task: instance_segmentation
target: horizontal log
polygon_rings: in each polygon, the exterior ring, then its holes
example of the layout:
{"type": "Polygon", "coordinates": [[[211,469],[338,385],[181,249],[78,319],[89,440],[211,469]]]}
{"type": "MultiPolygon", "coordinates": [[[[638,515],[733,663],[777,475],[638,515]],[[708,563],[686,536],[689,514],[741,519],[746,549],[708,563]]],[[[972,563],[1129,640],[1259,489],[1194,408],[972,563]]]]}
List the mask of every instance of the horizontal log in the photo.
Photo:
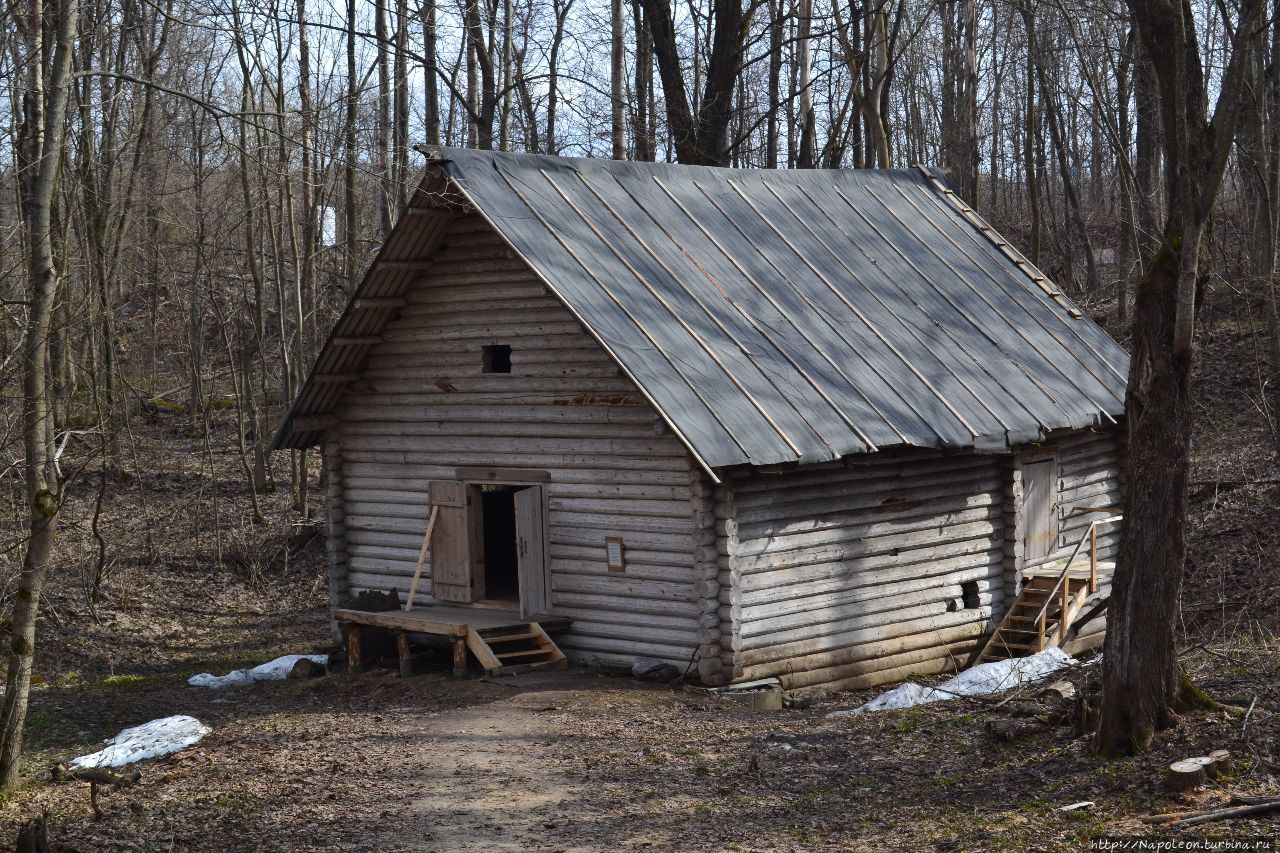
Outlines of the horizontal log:
{"type": "Polygon", "coordinates": [[[884,668],[883,661],[902,654],[932,649],[942,652],[957,645],[975,646],[985,634],[984,626],[978,623],[967,623],[948,628],[846,647],[818,654],[788,659],[760,666],[744,667],[743,676],[747,678],[787,677],[790,689],[819,685],[835,679],[874,672],[884,668]],[[850,666],[858,667],[858,671],[849,669],[850,666]]]}
{"type": "MultiPolygon", "coordinates": [[[[508,418],[512,414],[510,404],[502,405],[473,404],[451,395],[438,395],[430,398],[414,397],[427,403],[413,403],[410,398],[378,394],[363,394],[353,397],[337,411],[345,426],[366,423],[404,424],[432,423],[453,424],[461,435],[469,431],[481,433],[496,420],[508,418]]],[[[534,424],[545,423],[573,427],[577,425],[610,424],[630,425],[640,435],[653,437],[652,426],[656,414],[648,407],[610,405],[603,402],[596,404],[557,404],[558,394],[549,392],[541,396],[522,394],[518,410],[521,423],[534,424]]]]}
{"type": "Polygon", "coordinates": [[[481,304],[488,299],[534,299],[547,296],[545,288],[532,275],[510,274],[447,276],[432,276],[428,285],[415,287],[406,294],[406,300],[410,306],[438,306],[447,307],[452,303],[481,304]],[[483,285],[483,294],[479,293],[476,285],[483,285]]]}
{"type": "MultiPolygon", "coordinates": [[[[687,472],[689,467],[688,457],[652,456],[634,456],[574,453],[522,452],[519,459],[527,466],[542,469],[574,468],[579,469],[598,469],[607,468],[648,471],[659,470],[687,472]]],[[[443,472],[451,472],[462,466],[486,466],[510,464],[512,454],[452,451],[434,452],[352,448],[347,451],[345,458],[348,463],[377,463],[381,464],[435,466],[443,472]]]]}
{"type": "Polygon", "coordinates": [[[780,600],[764,596],[755,597],[737,604],[738,618],[742,621],[744,633],[751,634],[770,630],[776,618],[803,614],[814,619],[828,620],[842,608],[862,604],[872,607],[877,600],[912,593],[929,593],[939,598],[960,596],[960,584],[973,582],[979,590],[985,591],[1003,583],[1003,566],[996,562],[988,562],[959,571],[951,571],[927,577],[913,578],[852,588],[845,588],[821,594],[798,596],[780,600]]]}
{"type": "Polygon", "coordinates": [[[845,613],[841,619],[821,623],[795,624],[789,627],[748,636],[738,632],[740,640],[734,647],[738,651],[766,650],[795,643],[826,638],[865,628],[882,626],[916,616],[954,612],[968,613],[976,620],[989,618],[994,606],[1003,602],[1003,589],[981,593],[977,596],[978,608],[950,611],[951,600],[919,593],[892,596],[875,600],[879,607],[873,611],[861,613],[845,613]]]}
{"type": "Polygon", "coordinates": [[[1004,480],[993,467],[978,474],[968,472],[931,476],[904,477],[900,479],[847,484],[843,487],[833,484],[828,494],[817,492],[792,500],[779,500],[750,507],[737,500],[737,517],[741,526],[795,516],[827,515],[935,499],[943,494],[963,495],[987,492],[996,495],[1004,480]]]}
{"type": "Polygon", "coordinates": [[[679,602],[693,601],[695,597],[692,585],[687,583],[669,583],[636,579],[627,574],[615,574],[609,577],[597,577],[552,572],[552,589],[557,593],[578,593],[600,595],[621,598],[640,598],[679,602]]]}
{"type": "Polygon", "coordinates": [[[828,543],[812,545],[808,548],[775,553],[770,551],[749,555],[734,555],[734,566],[745,575],[760,572],[771,572],[808,565],[856,560],[882,554],[898,556],[908,551],[927,548],[941,556],[946,556],[946,548],[952,543],[965,543],[975,539],[984,539],[993,547],[1004,540],[1004,524],[993,519],[951,525],[944,521],[938,525],[907,532],[891,532],[884,535],[846,539],[837,535],[828,543]]]}
{"type": "MultiPolygon", "coordinates": [[[[776,522],[751,525],[738,525],[736,554],[780,553],[826,543],[902,533],[948,524],[987,520],[1002,520],[1002,504],[995,495],[982,493],[960,497],[948,497],[919,504],[910,508],[891,506],[863,510],[843,516],[780,519],[776,522]]],[[[722,533],[726,531],[724,523],[718,521],[717,530],[722,533]]]]}
{"type": "MultiPolygon", "coordinates": [[[[626,559],[628,572],[635,565],[652,566],[656,568],[674,568],[679,569],[691,577],[694,561],[693,549],[686,544],[680,545],[676,543],[676,550],[664,550],[643,548],[628,538],[626,545],[626,559]]],[[[567,544],[562,539],[553,537],[551,552],[552,559],[557,561],[593,563],[605,560],[603,535],[589,545],[567,544]]]]}
{"type": "MultiPolygon", "coordinates": [[[[966,660],[977,644],[966,640],[946,647],[933,647],[833,669],[824,674],[827,679],[820,683],[829,691],[844,691],[863,690],[882,685],[899,682],[914,677],[920,677],[953,671],[966,660]]],[[[785,689],[793,689],[791,677],[787,676],[780,679],[785,689]]]]}
{"type": "Polygon", "coordinates": [[[991,457],[982,457],[971,454],[945,456],[938,450],[909,450],[896,455],[892,452],[882,452],[863,457],[849,457],[847,461],[815,464],[778,473],[753,472],[733,478],[731,484],[736,500],[749,502],[757,492],[760,498],[767,501],[770,494],[789,489],[819,489],[834,478],[848,479],[903,476],[916,466],[932,467],[939,471],[991,466],[995,464],[991,457]]]}
{"type": "Polygon", "coordinates": [[[625,617],[637,618],[653,615],[680,617],[696,620],[702,611],[697,602],[690,600],[674,600],[647,598],[633,598],[567,591],[554,594],[553,603],[555,612],[569,614],[576,609],[590,610],[598,615],[607,614],[620,620],[625,617]]]}
{"type": "MultiPolygon", "coordinates": [[[[917,548],[894,554],[882,554],[868,557],[821,563],[742,575],[739,585],[744,592],[836,578],[847,579],[861,572],[869,572],[898,568],[925,562],[960,558],[982,553],[991,555],[993,560],[998,560],[1002,554],[1000,543],[992,541],[989,537],[981,536],[969,540],[948,543],[942,546],[917,548]]],[[[879,574],[875,579],[863,578],[866,583],[879,582],[884,576],[879,574]]]]}
{"type": "Polygon", "coordinates": [[[745,666],[824,652],[850,645],[898,636],[909,631],[925,632],[969,621],[980,623],[990,619],[991,608],[950,612],[942,605],[925,605],[874,615],[834,633],[785,640],[781,638],[773,644],[739,651],[738,660],[745,666]]]}
{"type": "MultiPolygon", "coordinates": [[[[954,558],[942,559],[925,559],[915,563],[889,563],[877,568],[862,567],[855,574],[832,573],[822,578],[811,578],[804,574],[797,575],[787,585],[744,589],[740,581],[730,594],[734,603],[745,606],[765,602],[783,602],[818,595],[868,588],[875,589],[891,583],[932,578],[936,576],[980,571],[991,572],[1004,571],[1004,555],[1000,549],[988,549],[954,558]]],[[[722,569],[719,578],[725,586],[729,585],[732,577],[730,572],[722,569]]]]}
{"type": "Polygon", "coordinates": [[[456,422],[342,422],[341,433],[347,445],[379,445],[391,449],[405,445],[405,440],[411,440],[420,446],[442,447],[456,445],[476,450],[506,445],[513,452],[527,446],[561,453],[570,441],[594,452],[608,451],[617,442],[638,442],[633,445],[618,445],[619,451],[659,452],[668,456],[680,455],[685,451],[678,441],[656,440],[648,423],[597,423],[581,425],[552,421],[533,422],[506,420],[493,423],[460,424],[456,422]],[[392,439],[385,442],[367,441],[373,437],[392,439]],[[359,441],[347,440],[359,436],[359,441]]]}
{"type": "Polygon", "coordinates": [[[556,638],[563,652],[572,659],[585,657],[615,659],[628,664],[638,658],[648,658],[672,664],[682,672],[688,666],[696,647],[689,648],[579,635],[571,632],[556,638]]]}
{"type": "MultiPolygon", "coordinates": [[[[679,555],[683,558],[692,560],[693,552],[693,544],[692,533],[632,531],[623,535],[624,543],[628,554],[634,549],[640,549],[665,552],[679,555]]],[[[572,528],[551,526],[550,537],[553,550],[561,546],[575,546],[589,548],[604,548],[604,537],[615,535],[617,531],[610,527],[597,528],[579,527],[572,528]]]]}

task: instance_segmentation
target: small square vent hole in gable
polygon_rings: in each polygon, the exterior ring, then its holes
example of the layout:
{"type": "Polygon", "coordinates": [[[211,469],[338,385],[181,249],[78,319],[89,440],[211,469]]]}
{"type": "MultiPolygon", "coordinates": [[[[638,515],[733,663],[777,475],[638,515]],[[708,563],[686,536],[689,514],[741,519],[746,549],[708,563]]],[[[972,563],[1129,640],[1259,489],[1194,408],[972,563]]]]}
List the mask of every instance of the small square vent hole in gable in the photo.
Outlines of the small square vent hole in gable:
{"type": "Polygon", "coordinates": [[[482,366],[482,373],[511,373],[511,345],[487,345],[483,347],[482,366]]]}

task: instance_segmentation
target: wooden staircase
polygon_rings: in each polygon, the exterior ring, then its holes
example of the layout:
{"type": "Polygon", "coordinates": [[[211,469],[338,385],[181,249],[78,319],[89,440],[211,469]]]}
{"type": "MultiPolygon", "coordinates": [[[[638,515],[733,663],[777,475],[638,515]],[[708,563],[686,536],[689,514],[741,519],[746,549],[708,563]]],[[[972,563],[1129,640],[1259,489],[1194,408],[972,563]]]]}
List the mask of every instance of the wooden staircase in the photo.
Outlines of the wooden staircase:
{"type": "Polygon", "coordinates": [[[467,647],[488,675],[507,675],[539,669],[555,670],[567,668],[566,657],[538,622],[530,622],[526,624],[487,628],[468,627],[466,642],[467,647]]]}
{"type": "Polygon", "coordinates": [[[1056,577],[1048,575],[1032,577],[1025,582],[1021,593],[1008,610],[1000,625],[988,640],[977,659],[978,663],[994,660],[1026,656],[1043,650],[1048,647],[1062,645],[1072,624],[1080,614],[1085,601],[1092,592],[1089,577],[1074,577],[1068,575],[1056,577]]]}
{"type": "MultiPolygon", "coordinates": [[[[983,646],[973,663],[1027,656],[1051,647],[1061,647],[1069,640],[1072,626],[1081,613],[1087,600],[1099,589],[1099,570],[1105,571],[1114,565],[1098,561],[1097,526],[1121,520],[1118,514],[1092,521],[1068,558],[1064,559],[1049,557],[1028,568],[1021,592],[1007,611],[1002,621],[983,646]],[[1089,544],[1087,567],[1077,568],[1074,564],[1087,540],[1089,544]]],[[[1084,510],[1090,512],[1110,512],[1110,507],[1084,510]]]]}

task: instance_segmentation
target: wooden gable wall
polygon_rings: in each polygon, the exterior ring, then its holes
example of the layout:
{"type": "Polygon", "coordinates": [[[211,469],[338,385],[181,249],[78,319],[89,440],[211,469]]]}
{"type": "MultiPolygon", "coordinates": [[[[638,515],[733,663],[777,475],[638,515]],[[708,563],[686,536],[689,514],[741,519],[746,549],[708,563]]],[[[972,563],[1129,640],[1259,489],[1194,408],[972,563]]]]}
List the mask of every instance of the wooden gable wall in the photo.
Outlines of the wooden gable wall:
{"type": "MultiPolygon", "coordinates": [[[[332,572],[335,600],[360,590],[395,590],[405,598],[421,546],[428,514],[428,481],[454,479],[459,466],[518,467],[548,472],[550,597],[554,611],[574,619],[562,647],[579,656],[652,657],[686,665],[698,644],[697,548],[703,537],[703,477],[680,442],[662,428],[654,409],[572,316],[478,215],[456,219],[423,275],[405,294],[407,304],[387,327],[361,371],[363,377],[342,396],[325,453],[334,480],[330,487],[332,572]],[[511,346],[511,373],[482,373],[484,345],[511,346]],[[622,573],[607,571],[605,538],[623,538],[627,563],[622,573]]],[[[416,600],[430,602],[430,559],[416,600]]]]}

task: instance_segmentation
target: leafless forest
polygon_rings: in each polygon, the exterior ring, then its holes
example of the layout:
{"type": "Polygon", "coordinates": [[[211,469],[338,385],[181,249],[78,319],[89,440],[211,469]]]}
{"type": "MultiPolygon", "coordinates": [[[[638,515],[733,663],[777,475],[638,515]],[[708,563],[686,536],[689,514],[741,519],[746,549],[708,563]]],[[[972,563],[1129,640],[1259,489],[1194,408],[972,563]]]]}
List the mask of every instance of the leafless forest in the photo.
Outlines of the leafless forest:
{"type": "Polygon", "coordinates": [[[1141,283],[1172,254],[1182,260],[1176,324],[1196,337],[1198,357],[1153,370],[1154,399],[1171,405],[1169,441],[1190,445],[1189,500],[1162,517],[1191,536],[1188,598],[1177,622],[1179,642],[1272,630],[1280,575],[1274,561],[1280,366],[1276,244],[1280,217],[1280,3],[1137,0],[688,0],[347,0],[345,5],[305,0],[23,0],[5,5],[0,40],[0,117],[6,139],[0,154],[0,601],[10,633],[8,677],[0,718],[0,783],[9,788],[37,769],[21,763],[29,690],[76,669],[102,673],[147,659],[74,626],[107,624],[137,606],[163,614],[165,596],[196,596],[205,577],[272,599],[282,583],[313,604],[322,553],[318,459],[299,452],[265,454],[275,423],[419,178],[423,145],[757,168],[942,168],[954,190],[1124,343],[1159,353],[1158,328],[1142,321],[1141,283]]]}

